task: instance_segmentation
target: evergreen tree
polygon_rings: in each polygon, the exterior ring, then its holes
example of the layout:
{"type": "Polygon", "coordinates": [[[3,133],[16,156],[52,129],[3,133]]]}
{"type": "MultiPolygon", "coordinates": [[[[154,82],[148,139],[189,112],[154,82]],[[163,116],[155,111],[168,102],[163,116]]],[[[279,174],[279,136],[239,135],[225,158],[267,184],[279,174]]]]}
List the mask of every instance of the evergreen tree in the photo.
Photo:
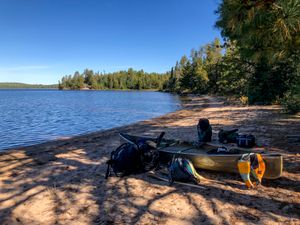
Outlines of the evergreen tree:
{"type": "Polygon", "coordinates": [[[259,102],[270,103],[277,98],[283,96],[285,92],[289,92],[299,81],[300,47],[300,2],[297,0],[270,0],[266,1],[260,0],[252,1],[248,0],[244,1],[234,0],[223,0],[218,9],[219,19],[216,24],[221,30],[223,37],[227,39],[235,42],[240,52],[242,60],[247,62],[253,65],[254,71],[251,77],[249,77],[248,92],[248,96],[251,103],[259,102]],[[290,71],[287,79],[286,75],[286,71],[290,71]]]}
{"type": "Polygon", "coordinates": [[[182,65],[181,72],[182,74],[180,80],[180,87],[182,91],[186,90],[190,90],[192,85],[192,68],[191,64],[189,60],[185,61],[182,62],[185,62],[180,65],[182,65]]]}

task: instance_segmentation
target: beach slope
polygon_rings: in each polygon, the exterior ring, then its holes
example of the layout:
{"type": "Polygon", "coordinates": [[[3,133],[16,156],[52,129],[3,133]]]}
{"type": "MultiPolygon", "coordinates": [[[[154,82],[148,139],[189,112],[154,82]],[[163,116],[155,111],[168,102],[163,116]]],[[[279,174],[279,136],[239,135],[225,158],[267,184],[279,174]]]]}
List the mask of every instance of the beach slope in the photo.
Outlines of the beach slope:
{"type": "Polygon", "coordinates": [[[300,224],[300,153],[299,140],[292,139],[294,134],[300,135],[300,115],[289,116],[282,114],[280,106],[254,106],[244,107],[225,104],[222,99],[206,96],[201,97],[191,96],[186,99],[183,109],[154,119],[140,122],[130,125],[77,137],[7,151],[0,153],[0,224],[154,224],[300,224]],[[239,128],[239,133],[252,133],[258,138],[258,144],[270,146],[284,155],[284,169],[283,176],[276,180],[263,180],[262,185],[254,190],[247,190],[238,175],[204,171],[198,172],[207,179],[201,185],[207,189],[200,189],[176,185],[169,187],[165,182],[153,179],[145,174],[134,175],[123,178],[111,177],[105,181],[106,162],[111,153],[121,142],[117,132],[126,132],[137,135],[150,136],[156,136],[162,131],[166,131],[166,138],[174,138],[187,141],[197,140],[196,125],[199,118],[209,118],[213,128],[213,137],[216,141],[218,131],[222,128],[239,128]]]}

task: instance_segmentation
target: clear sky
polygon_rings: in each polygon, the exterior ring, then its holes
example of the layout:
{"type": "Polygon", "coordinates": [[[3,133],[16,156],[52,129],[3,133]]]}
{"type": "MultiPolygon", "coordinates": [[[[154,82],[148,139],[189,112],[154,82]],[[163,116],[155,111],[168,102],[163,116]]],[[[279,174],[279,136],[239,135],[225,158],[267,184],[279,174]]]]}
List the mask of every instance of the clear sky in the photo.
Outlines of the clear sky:
{"type": "Polygon", "coordinates": [[[216,37],[220,37],[220,32],[213,26],[218,16],[214,13],[218,5],[218,0],[71,0],[0,0],[0,82],[18,82],[48,84],[57,83],[63,75],[73,74],[77,70],[81,72],[86,68],[102,72],[109,72],[127,69],[131,67],[138,70],[143,69],[148,72],[167,72],[183,54],[189,55],[191,49],[199,47],[211,41],[216,37]]]}

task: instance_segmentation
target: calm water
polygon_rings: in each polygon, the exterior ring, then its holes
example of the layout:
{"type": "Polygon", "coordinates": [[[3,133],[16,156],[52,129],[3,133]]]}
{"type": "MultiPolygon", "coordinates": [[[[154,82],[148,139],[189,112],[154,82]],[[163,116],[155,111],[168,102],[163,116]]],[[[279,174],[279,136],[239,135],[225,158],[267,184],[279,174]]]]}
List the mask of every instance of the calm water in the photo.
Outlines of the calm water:
{"type": "Polygon", "coordinates": [[[107,129],[159,116],[176,110],[180,108],[180,102],[178,97],[166,93],[154,92],[132,91],[69,91],[47,90],[0,90],[0,149],[5,149],[17,146],[29,145],[46,141],[95,131],[107,129]]]}

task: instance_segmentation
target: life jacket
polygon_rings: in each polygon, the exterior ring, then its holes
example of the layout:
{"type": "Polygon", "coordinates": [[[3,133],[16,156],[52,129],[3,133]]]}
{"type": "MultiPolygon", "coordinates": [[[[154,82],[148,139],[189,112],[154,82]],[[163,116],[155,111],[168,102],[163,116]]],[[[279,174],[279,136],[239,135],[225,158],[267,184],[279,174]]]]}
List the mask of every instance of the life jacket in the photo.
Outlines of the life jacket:
{"type": "Polygon", "coordinates": [[[250,153],[246,153],[248,154],[243,154],[238,162],[238,169],[241,176],[246,185],[249,189],[255,187],[261,183],[265,170],[265,164],[261,155],[262,154],[250,153]],[[250,175],[252,175],[255,181],[252,183],[250,179],[250,175]]]}

